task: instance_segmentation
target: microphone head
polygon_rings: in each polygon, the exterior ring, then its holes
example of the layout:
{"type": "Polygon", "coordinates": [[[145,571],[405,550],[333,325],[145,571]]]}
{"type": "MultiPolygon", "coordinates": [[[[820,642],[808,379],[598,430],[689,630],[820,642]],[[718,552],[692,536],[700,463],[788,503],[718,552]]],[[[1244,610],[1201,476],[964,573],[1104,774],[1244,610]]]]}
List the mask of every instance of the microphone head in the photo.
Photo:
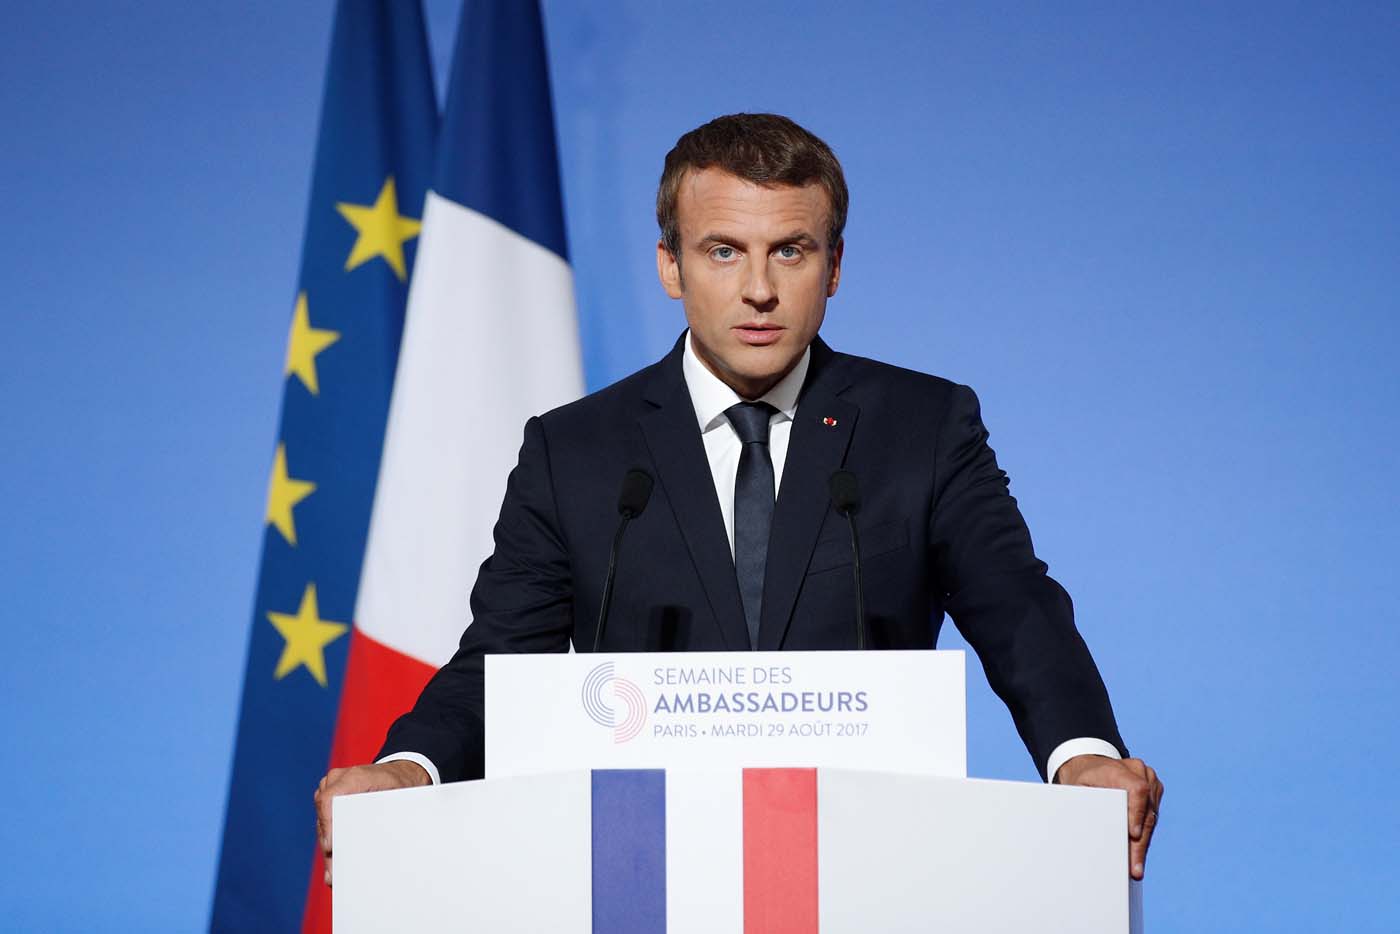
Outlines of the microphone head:
{"type": "Polygon", "coordinates": [[[645,510],[653,490],[653,478],[648,471],[638,468],[633,468],[628,471],[624,477],[621,485],[618,502],[618,510],[619,514],[630,519],[638,516],[645,510]]]}
{"type": "Polygon", "coordinates": [[[831,474],[829,480],[829,487],[832,503],[837,512],[843,516],[858,511],[860,504],[860,498],[858,482],[855,474],[847,470],[838,470],[831,474]]]}

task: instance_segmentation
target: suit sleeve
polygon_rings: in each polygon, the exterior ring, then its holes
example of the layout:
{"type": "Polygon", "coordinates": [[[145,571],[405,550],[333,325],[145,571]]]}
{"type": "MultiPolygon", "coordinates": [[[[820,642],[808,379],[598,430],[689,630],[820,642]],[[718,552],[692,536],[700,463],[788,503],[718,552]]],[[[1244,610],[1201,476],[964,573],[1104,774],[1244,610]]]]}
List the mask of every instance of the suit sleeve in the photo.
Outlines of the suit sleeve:
{"type": "Polygon", "coordinates": [[[930,535],[933,578],[946,594],[948,614],[980,659],[991,687],[1009,708],[1018,731],[1043,776],[1050,753],[1063,741],[1080,737],[1100,737],[1126,755],[1102,678],[1074,623],[1071,599],[1034,553],[1029,532],[991,448],[975,394],[966,386],[955,386],[938,438],[930,535]]]}
{"type": "Polygon", "coordinates": [[[415,752],[434,762],[443,782],[483,777],[484,771],[484,654],[567,652],[572,624],[572,577],[569,557],[558,523],[546,436],[539,418],[528,421],[518,463],[512,471],[494,533],[494,552],[482,565],[470,599],[472,618],[452,659],[430,679],[412,710],[393,723],[377,759],[396,753],[415,752]]]}

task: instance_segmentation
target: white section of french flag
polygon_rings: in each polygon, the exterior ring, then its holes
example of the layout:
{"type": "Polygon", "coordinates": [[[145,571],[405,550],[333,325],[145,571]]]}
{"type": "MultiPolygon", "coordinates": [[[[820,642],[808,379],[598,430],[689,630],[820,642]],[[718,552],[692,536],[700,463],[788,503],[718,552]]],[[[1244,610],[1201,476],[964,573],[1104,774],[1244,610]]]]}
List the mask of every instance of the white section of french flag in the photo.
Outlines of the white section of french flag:
{"type": "Polygon", "coordinates": [[[579,397],[583,384],[571,269],[561,257],[484,215],[430,192],[426,205],[356,609],[356,626],[380,644],[435,667],[449,659],[470,617],[467,599],[479,565],[492,552],[492,530],[527,419],[579,397]]]}

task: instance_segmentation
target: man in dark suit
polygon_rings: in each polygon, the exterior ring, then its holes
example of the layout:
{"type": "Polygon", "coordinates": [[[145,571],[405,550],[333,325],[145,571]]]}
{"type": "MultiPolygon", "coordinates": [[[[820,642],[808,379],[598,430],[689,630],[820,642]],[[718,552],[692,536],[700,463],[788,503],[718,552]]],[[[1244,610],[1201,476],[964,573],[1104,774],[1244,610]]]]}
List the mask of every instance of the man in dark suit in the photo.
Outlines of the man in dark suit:
{"type": "Polygon", "coordinates": [[[973,391],[946,380],[834,352],[817,337],[827,301],[839,288],[847,192],[840,165],[825,143],[787,119],[772,115],[725,116],[684,135],[667,158],[658,194],[658,274],[667,293],[684,304],[688,329],[665,359],[610,387],[529,421],[495,531],[495,551],[483,565],[471,597],[472,619],[455,656],[430,682],[415,707],[392,726],[377,764],[330,772],[316,794],[329,879],[331,798],[339,794],[480,777],[483,769],[483,654],[592,648],[621,477],[638,466],[655,476],[655,493],[624,542],[604,648],[615,650],[809,650],[854,648],[854,592],[847,522],[832,508],[827,478],[840,468],[858,475],[868,631],[873,648],[932,648],[946,611],[975,650],[1043,776],[1050,781],[1126,789],[1129,796],[1130,872],[1140,879],[1163,787],[1151,767],[1128,757],[1096,667],[1074,625],[1070,599],[1032,550],[1029,533],[990,448],[973,391]]]}

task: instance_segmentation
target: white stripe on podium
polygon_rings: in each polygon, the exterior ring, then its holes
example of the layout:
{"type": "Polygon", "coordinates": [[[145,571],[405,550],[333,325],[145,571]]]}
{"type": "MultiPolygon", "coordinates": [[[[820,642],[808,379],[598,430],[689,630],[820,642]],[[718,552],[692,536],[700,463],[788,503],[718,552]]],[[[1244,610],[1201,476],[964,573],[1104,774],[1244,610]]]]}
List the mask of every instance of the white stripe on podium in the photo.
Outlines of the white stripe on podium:
{"type": "Polygon", "coordinates": [[[742,771],[731,769],[718,772],[667,771],[667,928],[668,934],[743,934],[743,816],[742,771]]]}

